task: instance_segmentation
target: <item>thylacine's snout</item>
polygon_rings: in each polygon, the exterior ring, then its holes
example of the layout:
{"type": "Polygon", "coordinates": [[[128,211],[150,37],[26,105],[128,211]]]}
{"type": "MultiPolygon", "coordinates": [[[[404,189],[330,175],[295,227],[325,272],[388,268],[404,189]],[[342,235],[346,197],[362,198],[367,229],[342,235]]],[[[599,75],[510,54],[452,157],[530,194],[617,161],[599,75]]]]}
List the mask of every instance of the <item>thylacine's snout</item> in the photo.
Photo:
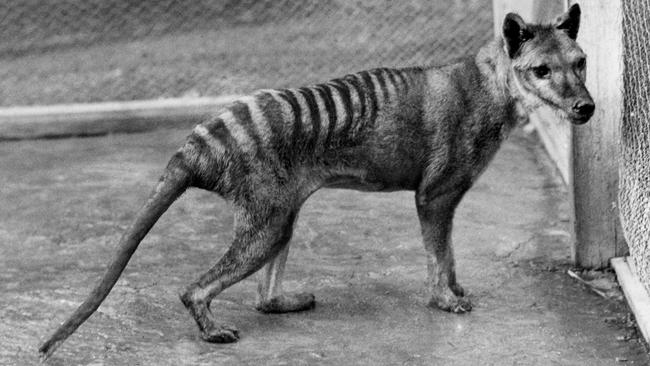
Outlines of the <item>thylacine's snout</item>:
{"type": "Polygon", "coordinates": [[[572,123],[577,125],[586,123],[593,115],[595,110],[595,106],[594,102],[590,96],[585,97],[587,98],[581,98],[575,101],[572,107],[571,112],[569,115],[572,123]]]}

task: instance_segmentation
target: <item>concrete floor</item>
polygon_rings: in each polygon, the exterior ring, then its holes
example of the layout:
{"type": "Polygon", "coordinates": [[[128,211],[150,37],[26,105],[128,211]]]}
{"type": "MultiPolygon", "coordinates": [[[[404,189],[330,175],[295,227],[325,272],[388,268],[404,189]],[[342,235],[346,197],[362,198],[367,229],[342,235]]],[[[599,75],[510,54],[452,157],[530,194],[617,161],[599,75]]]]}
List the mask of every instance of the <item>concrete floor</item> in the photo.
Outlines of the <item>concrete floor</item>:
{"type": "MultiPolygon", "coordinates": [[[[178,300],[177,292],[215,262],[228,244],[232,219],[229,207],[218,197],[194,189],[177,201],[147,237],[103,306],[50,358],[50,365],[541,365],[579,365],[648,364],[647,350],[637,339],[622,341],[631,330],[625,327],[626,304],[597,297],[565,274],[569,264],[569,216],[564,189],[540,154],[537,142],[518,133],[505,144],[495,161],[462,202],[457,213],[454,236],[458,276],[473,300],[474,310],[468,315],[454,315],[425,307],[425,260],[411,192],[373,194],[325,189],[308,201],[299,219],[289,259],[286,287],[291,290],[314,291],[318,305],[312,312],[265,316],[253,310],[256,282],[253,277],[223,292],[211,307],[225,321],[238,325],[242,336],[240,342],[223,346],[201,342],[193,321],[178,300]]],[[[119,237],[153,185],[168,157],[183,142],[186,129],[80,139],[1,143],[0,152],[0,365],[36,364],[38,345],[73,311],[101,275],[119,237]]]]}

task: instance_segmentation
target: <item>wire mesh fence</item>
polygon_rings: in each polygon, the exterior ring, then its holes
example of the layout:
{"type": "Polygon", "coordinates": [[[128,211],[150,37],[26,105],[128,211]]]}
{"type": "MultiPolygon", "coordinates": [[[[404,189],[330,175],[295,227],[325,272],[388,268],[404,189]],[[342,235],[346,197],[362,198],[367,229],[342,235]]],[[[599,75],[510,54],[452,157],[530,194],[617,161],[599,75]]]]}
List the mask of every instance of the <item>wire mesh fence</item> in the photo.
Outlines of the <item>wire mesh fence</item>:
{"type": "Polygon", "coordinates": [[[396,2],[389,0],[198,0],[191,1],[171,0],[8,0],[0,4],[0,106],[144,99],[245,93],[258,88],[297,86],[320,81],[370,67],[442,64],[472,53],[492,38],[492,19],[491,0],[412,0],[396,2]]]}
{"type": "Polygon", "coordinates": [[[623,6],[624,74],[624,114],[621,135],[621,150],[619,196],[621,219],[625,237],[639,276],[650,292],[650,43],[650,0],[623,0],[623,6]]]}

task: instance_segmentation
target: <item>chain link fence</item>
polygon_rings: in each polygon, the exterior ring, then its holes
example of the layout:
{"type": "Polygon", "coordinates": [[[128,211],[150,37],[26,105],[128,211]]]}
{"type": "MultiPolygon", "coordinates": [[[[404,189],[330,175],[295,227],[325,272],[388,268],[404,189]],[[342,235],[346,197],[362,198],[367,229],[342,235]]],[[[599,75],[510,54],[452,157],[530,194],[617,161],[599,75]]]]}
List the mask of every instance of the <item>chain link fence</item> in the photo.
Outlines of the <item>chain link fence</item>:
{"type": "Polygon", "coordinates": [[[625,237],[639,277],[650,292],[650,43],[650,0],[623,0],[623,10],[624,72],[624,115],[621,134],[621,152],[619,194],[619,200],[621,219],[625,237]]]}
{"type": "Polygon", "coordinates": [[[247,93],[257,88],[299,86],[371,67],[446,63],[474,52],[493,37],[491,0],[409,0],[405,1],[377,0],[155,0],[7,0],[0,3],[0,106],[112,101],[247,93]]]}

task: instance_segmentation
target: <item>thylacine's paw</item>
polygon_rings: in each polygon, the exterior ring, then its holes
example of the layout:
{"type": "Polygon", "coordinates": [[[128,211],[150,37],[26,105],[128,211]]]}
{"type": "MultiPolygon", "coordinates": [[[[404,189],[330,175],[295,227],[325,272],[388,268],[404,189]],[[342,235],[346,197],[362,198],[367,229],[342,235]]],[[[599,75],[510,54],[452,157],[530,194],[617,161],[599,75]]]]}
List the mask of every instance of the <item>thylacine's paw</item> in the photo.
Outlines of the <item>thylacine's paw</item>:
{"type": "Polygon", "coordinates": [[[196,322],[200,331],[202,339],[208,342],[215,343],[231,343],[239,340],[239,332],[236,327],[231,325],[219,324],[216,322],[209,308],[209,304],[200,299],[198,300],[193,299],[191,290],[189,290],[179,296],[182,302],[196,322]]]}
{"type": "Polygon", "coordinates": [[[260,301],[255,308],[262,313],[278,313],[295,312],[313,309],[315,306],[315,296],[310,293],[297,293],[295,294],[283,294],[266,301],[260,301]]]}
{"type": "Polygon", "coordinates": [[[468,312],[472,310],[472,305],[469,299],[463,297],[459,297],[452,293],[452,290],[447,288],[446,290],[438,291],[432,295],[428,305],[431,307],[436,307],[442,310],[448,311],[454,313],[464,313],[468,312]]]}
{"type": "Polygon", "coordinates": [[[201,332],[202,339],[208,342],[213,343],[231,343],[235,342],[239,340],[239,332],[234,326],[230,325],[214,325],[201,332]]]}

